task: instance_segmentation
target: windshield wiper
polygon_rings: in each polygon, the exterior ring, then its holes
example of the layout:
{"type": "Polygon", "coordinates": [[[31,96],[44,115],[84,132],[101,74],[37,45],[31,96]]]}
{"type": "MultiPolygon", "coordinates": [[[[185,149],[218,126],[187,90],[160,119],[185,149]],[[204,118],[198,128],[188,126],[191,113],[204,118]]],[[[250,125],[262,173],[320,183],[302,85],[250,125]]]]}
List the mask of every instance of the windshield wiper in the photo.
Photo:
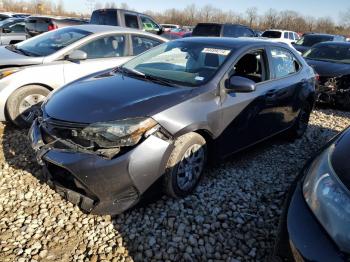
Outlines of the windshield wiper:
{"type": "Polygon", "coordinates": [[[173,81],[157,77],[150,75],[145,74],[135,69],[123,67],[122,66],[116,68],[115,71],[117,71],[123,74],[125,74],[135,76],[142,79],[157,83],[164,85],[171,86],[176,86],[173,81]]]}
{"type": "Polygon", "coordinates": [[[144,77],[145,77],[145,74],[134,69],[124,67],[120,66],[122,67],[118,67],[114,70],[119,72],[123,74],[125,74],[123,73],[130,75],[130,74],[133,75],[144,77]]]}
{"type": "Polygon", "coordinates": [[[38,55],[28,51],[19,48],[14,45],[10,45],[6,47],[8,48],[8,49],[14,52],[22,54],[26,56],[38,56],[38,55]]]}

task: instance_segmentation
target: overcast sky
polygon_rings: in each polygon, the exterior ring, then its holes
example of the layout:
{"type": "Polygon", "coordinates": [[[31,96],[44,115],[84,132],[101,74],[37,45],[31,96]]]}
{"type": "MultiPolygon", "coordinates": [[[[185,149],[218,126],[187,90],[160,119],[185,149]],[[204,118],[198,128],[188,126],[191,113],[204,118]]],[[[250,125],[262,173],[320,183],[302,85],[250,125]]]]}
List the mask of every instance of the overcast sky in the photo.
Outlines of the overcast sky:
{"type": "MultiPolygon", "coordinates": [[[[221,9],[226,10],[231,9],[237,12],[244,12],[248,7],[256,6],[260,14],[271,8],[278,10],[287,10],[285,9],[293,10],[305,15],[311,15],[315,17],[328,16],[333,18],[337,22],[339,22],[339,16],[340,12],[350,8],[350,0],[218,0],[214,1],[206,0],[178,0],[174,1],[154,0],[129,0],[123,1],[113,1],[118,4],[125,2],[131,7],[141,12],[146,10],[161,11],[170,8],[176,8],[181,9],[192,3],[196,4],[199,7],[209,4],[221,9]]],[[[86,0],[63,0],[66,9],[77,12],[87,12],[88,10],[86,2],[89,2],[86,0]]],[[[95,2],[99,2],[103,5],[107,2],[114,2],[111,0],[95,0],[95,2]]]]}

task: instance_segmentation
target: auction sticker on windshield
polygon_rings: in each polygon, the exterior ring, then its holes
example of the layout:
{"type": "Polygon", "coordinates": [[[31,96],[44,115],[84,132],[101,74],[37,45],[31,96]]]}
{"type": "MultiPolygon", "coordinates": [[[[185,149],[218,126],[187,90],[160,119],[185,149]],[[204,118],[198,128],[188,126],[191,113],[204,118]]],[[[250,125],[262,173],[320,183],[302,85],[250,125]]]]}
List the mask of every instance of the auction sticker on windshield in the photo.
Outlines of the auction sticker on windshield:
{"type": "Polygon", "coordinates": [[[202,52],[204,53],[208,53],[213,54],[222,55],[226,56],[229,55],[229,54],[231,50],[224,49],[210,48],[204,48],[202,52]]]}

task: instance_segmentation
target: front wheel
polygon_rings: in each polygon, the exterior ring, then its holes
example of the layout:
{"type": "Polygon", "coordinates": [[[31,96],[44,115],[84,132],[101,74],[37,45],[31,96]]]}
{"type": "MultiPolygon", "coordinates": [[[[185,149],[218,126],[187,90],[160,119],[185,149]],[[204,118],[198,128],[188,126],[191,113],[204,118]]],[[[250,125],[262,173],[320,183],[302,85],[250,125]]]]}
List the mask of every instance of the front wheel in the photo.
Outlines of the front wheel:
{"type": "Polygon", "coordinates": [[[179,137],[175,142],[175,147],[172,152],[168,161],[163,183],[165,192],[169,195],[176,198],[188,195],[194,190],[198,183],[206,163],[207,153],[207,148],[205,139],[197,133],[192,132],[179,137]]]}
{"type": "Polygon", "coordinates": [[[292,127],[288,130],[286,134],[288,139],[290,140],[294,140],[299,138],[303,136],[307,129],[312,109],[311,105],[307,102],[305,102],[301,108],[299,114],[292,127]]]}
{"type": "Polygon", "coordinates": [[[38,115],[40,108],[41,104],[50,92],[47,88],[40,86],[34,85],[30,85],[21,88],[15,91],[10,97],[7,102],[6,108],[8,117],[10,121],[20,128],[24,128],[29,127],[34,120],[38,115]]]}

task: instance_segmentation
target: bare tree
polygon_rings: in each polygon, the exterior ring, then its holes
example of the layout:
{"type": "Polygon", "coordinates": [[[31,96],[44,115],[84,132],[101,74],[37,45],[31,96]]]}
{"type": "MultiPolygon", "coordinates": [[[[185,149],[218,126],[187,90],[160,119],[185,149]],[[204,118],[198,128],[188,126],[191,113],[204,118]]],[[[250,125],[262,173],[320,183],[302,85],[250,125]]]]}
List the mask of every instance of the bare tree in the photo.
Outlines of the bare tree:
{"type": "Polygon", "coordinates": [[[258,9],[255,7],[251,7],[246,10],[246,14],[249,25],[250,28],[251,26],[251,29],[258,18],[258,9]]]}

